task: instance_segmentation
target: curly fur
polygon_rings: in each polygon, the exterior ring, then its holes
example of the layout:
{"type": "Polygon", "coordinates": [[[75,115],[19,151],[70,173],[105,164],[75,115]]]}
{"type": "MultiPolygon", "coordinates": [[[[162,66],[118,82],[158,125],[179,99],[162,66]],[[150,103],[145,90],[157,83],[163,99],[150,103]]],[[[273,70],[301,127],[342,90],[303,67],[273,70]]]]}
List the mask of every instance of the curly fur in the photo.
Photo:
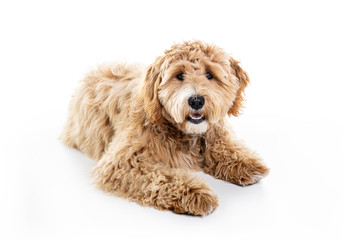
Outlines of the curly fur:
{"type": "Polygon", "coordinates": [[[78,149],[97,161],[97,164],[93,171],[97,186],[105,192],[129,199],[145,206],[152,206],[161,210],[171,210],[177,213],[184,213],[196,215],[205,215],[211,213],[218,205],[217,197],[209,187],[191,172],[196,171],[203,171],[215,177],[243,186],[255,183],[269,171],[257,155],[236,139],[228,123],[229,115],[237,116],[242,106],[244,89],[249,82],[248,74],[239,66],[239,62],[226,54],[221,48],[198,41],[192,41],[174,45],[146,69],[138,65],[118,64],[104,65],[89,73],[71,100],[69,115],[60,139],[67,145],[78,149]],[[204,96],[205,102],[203,108],[198,111],[206,119],[200,124],[195,124],[189,121],[187,117],[196,112],[188,104],[188,98],[195,94],[204,96]],[[183,81],[176,79],[176,75],[181,72],[186,76],[183,81]],[[205,76],[205,72],[210,72],[215,77],[209,80],[205,76]]]}

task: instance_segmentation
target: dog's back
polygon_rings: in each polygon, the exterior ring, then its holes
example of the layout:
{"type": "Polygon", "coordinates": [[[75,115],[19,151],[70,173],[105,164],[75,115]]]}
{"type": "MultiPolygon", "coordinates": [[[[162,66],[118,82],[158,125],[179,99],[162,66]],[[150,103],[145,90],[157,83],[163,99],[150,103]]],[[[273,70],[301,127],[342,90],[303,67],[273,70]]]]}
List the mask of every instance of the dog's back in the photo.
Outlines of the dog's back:
{"type": "Polygon", "coordinates": [[[103,65],[92,71],[86,76],[82,83],[81,87],[77,90],[70,103],[68,119],[61,135],[61,140],[67,145],[78,149],[94,159],[99,160],[111,141],[120,122],[125,120],[130,111],[131,105],[143,80],[143,67],[139,65],[116,64],[110,65],[103,65]]]}

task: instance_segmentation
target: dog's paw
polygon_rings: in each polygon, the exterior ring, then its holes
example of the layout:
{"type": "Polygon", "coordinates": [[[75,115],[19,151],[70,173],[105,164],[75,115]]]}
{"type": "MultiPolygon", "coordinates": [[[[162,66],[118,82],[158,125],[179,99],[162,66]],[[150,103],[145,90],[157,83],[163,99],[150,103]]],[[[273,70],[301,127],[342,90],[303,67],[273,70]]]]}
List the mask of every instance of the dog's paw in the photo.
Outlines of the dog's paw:
{"type": "Polygon", "coordinates": [[[254,184],[256,183],[265,176],[269,174],[269,168],[264,165],[260,160],[255,160],[257,161],[251,161],[248,163],[242,163],[237,172],[238,176],[233,179],[233,182],[241,186],[245,186],[254,184]]]}
{"type": "Polygon", "coordinates": [[[188,214],[192,215],[203,216],[207,215],[211,213],[217,208],[218,204],[218,199],[216,195],[209,189],[205,188],[201,188],[199,189],[191,189],[187,191],[184,191],[182,197],[175,202],[175,206],[172,210],[177,213],[184,214],[188,214]]]}

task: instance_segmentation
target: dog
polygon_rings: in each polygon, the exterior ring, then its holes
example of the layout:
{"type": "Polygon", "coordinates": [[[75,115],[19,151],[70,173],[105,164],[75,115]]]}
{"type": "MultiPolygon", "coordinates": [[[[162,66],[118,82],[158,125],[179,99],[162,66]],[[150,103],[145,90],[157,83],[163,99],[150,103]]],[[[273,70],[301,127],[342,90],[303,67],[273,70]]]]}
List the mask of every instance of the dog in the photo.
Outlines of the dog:
{"type": "Polygon", "coordinates": [[[253,184],[268,174],[269,170],[258,155],[236,138],[228,122],[230,116],[238,116],[244,101],[244,90],[249,82],[249,77],[236,60],[230,56],[217,46],[199,41],[188,41],[175,44],[146,69],[140,65],[120,63],[100,66],[87,75],[71,100],[68,118],[60,138],[66,145],[78,149],[97,162],[93,172],[96,186],[108,193],[134,201],[143,206],[151,206],[161,210],[170,210],[176,213],[204,216],[214,211],[218,205],[218,199],[215,193],[193,172],[202,171],[216,178],[243,186],[253,184]]]}

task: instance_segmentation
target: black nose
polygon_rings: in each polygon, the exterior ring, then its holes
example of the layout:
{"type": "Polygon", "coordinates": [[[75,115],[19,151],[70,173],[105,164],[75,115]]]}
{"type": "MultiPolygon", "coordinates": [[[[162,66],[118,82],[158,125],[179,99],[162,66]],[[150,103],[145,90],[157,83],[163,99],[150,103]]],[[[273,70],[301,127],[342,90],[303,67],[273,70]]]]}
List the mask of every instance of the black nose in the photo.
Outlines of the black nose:
{"type": "Polygon", "coordinates": [[[199,110],[200,109],[204,106],[205,100],[203,96],[195,95],[197,96],[193,96],[188,99],[188,103],[191,108],[195,110],[199,110]]]}

